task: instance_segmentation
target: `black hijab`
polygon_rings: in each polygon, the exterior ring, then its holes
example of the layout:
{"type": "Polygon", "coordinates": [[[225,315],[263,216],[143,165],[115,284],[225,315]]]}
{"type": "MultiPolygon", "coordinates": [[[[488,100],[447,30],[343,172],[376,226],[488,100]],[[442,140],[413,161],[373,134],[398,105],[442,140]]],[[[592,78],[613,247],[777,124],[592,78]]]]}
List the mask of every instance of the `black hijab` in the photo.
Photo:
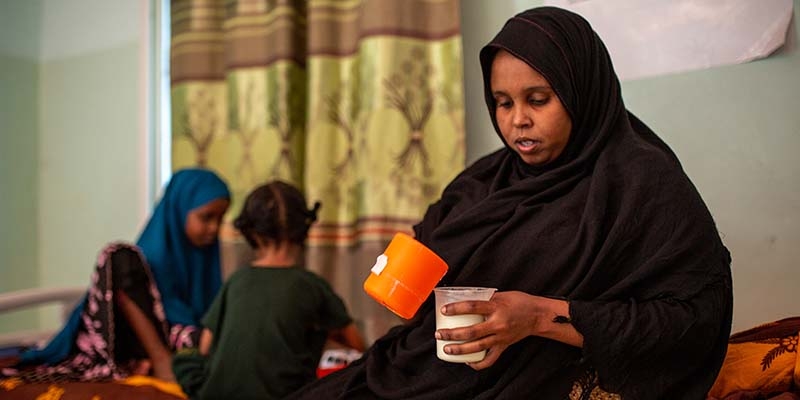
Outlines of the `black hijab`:
{"type": "Polygon", "coordinates": [[[448,399],[453,398],[498,399],[565,399],[576,381],[598,381],[602,389],[633,399],[704,399],[723,361],[731,322],[732,302],[729,254],[721,242],[712,217],[672,151],[647,126],[625,110],[617,77],[603,43],[584,19],[563,9],[544,7],[525,11],[510,19],[494,39],[480,53],[487,104],[497,131],[490,85],[492,60],[500,48],[523,60],[547,79],[572,118],[573,128],[569,143],[560,157],[543,167],[531,167],[507,146],[479,160],[462,172],[446,189],[415,229],[417,237],[448,262],[450,269],[440,285],[497,287],[500,291],[516,290],[536,295],[568,298],[574,327],[585,337],[583,350],[539,337],[527,338],[507,348],[493,367],[480,371],[438,360],[435,355],[435,315],[431,298],[412,321],[380,338],[361,361],[304,392],[333,396],[329,390],[343,390],[340,398],[448,399]]]}

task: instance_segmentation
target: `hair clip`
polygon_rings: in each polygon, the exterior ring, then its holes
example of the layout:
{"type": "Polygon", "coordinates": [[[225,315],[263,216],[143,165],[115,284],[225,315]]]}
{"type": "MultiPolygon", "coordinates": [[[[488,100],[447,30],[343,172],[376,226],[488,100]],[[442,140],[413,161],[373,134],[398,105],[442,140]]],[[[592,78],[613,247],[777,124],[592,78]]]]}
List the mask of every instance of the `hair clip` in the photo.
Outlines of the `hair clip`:
{"type": "Polygon", "coordinates": [[[318,201],[316,201],[311,209],[307,210],[307,217],[308,215],[307,223],[309,224],[317,220],[317,213],[321,206],[321,203],[318,201]]]}

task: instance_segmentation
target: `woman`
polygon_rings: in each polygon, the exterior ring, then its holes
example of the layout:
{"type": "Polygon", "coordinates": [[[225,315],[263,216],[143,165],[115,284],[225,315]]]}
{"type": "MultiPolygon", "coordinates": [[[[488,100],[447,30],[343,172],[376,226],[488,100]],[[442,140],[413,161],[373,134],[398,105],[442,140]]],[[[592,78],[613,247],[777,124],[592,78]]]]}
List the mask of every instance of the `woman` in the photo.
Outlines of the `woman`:
{"type": "Polygon", "coordinates": [[[226,183],[212,172],[201,169],[185,169],[174,174],[154,212],[136,244],[112,243],[100,252],[88,293],[75,309],[62,330],[44,349],[22,353],[19,365],[23,369],[19,376],[29,380],[99,380],[123,377],[133,373],[147,373],[151,367],[153,375],[167,381],[175,381],[171,366],[172,350],[195,346],[200,335],[199,323],[221,285],[219,250],[217,237],[223,216],[230,204],[230,196],[226,183]]]}
{"type": "Polygon", "coordinates": [[[479,399],[564,399],[569,398],[704,399],[723,361],[731,323],[732,299],[729,253],[721,242],[711,215],[672,151],[643,123],[626,110],[606,47],[583,18],[565,10],[544,7],[525,11],[513,17],[480,53],[486,100],[493,124],[506,147],[475,162],[452,182],[415,228],[416,237],[440,255],[451,266],[441,286],[486,286],[500,289],[490,301],[453,303],[443,308],[445,314],[481,313],[487,321],[468,328],[435,330],[435,312],[430,298],[408,325],[394,328],[374,344],[360,361],[297,392],[292,398],[479,399]],[[488,350],[483,361],[466,365],[437,360],[434,338],[468,342],[446,346],[445,351],[455,355],[488,350]]]}

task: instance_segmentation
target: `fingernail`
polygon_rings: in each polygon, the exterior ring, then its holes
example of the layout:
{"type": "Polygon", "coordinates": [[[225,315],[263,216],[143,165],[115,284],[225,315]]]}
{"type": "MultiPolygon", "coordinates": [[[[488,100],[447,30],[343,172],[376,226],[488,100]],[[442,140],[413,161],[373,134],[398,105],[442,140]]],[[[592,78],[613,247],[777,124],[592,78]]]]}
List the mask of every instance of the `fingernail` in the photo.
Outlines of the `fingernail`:
{"type": "Polygon", "coordinates": [[[442,339],[441,335],[442,336],[439,331],[436,331],[435,333],[435,337],[437,340],[441,340],[442,339]]]}

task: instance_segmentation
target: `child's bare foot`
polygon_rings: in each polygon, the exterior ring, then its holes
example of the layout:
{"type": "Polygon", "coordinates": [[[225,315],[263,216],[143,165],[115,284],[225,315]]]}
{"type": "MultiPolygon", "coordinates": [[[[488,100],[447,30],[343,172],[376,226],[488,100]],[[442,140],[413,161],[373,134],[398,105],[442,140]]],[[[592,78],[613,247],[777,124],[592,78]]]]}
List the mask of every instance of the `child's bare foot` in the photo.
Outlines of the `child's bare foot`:
{"type": "Polygon", "coordinates": [[[138,375],[149,375],[151,370],[152,364],[149,359],[144,359],[139,361],[133,371],[133,374],[138,375]]]}

